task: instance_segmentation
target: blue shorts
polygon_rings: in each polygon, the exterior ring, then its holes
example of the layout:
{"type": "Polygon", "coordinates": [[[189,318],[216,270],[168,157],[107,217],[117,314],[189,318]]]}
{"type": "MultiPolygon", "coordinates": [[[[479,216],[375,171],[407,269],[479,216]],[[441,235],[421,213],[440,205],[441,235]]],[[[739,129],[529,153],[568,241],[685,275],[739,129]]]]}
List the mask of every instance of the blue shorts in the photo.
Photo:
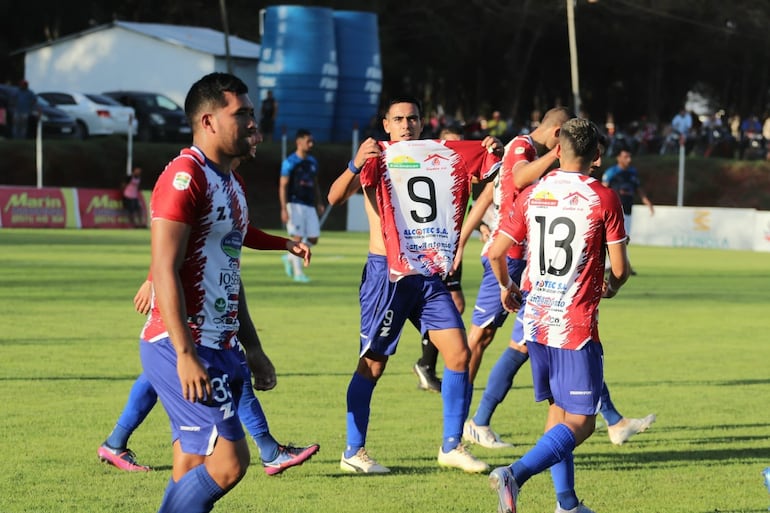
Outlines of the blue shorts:
{"type": "Polygon", "coordinates": [[[536,403],[551,398],[557,406],[572,414],[585,415],[595,415],[598,411],[603,383],[603,351],[601,343],[589,342],[579,350],[560,349],[531,341],[527,346],[529,351],[535,399],[536,403]]]}
{"type": "Polygon", "coordinates": [[[237,411],[237,405],[241,395],[244,382],[249,379],[242,363],[241,351],[237,347],[227,350],[217,350],[200,346],[196,348],[198,357],[211,378],[213,396],[211,403],[190,402],[184,399],[177,371],[177,356],[169,337],[151,343],[142,340],[140,344],[140,354],[144,372],[158,395],[169,417],[172,434],[172,443],[179,439],[183,452],[188,454],[211,455],[218,436],[231,441],[237,441],[245,436],[237,411]]]}
{"type": "MultiPolygon", "coordinates": [[[[484,270],[472,316],[472,324],[484,328],[490,327],[497,328],[502,326],[508,315],[500,300],[500,289],[496,278],[487,257],[483,256],[481,260],[484,270]]],[[[507,258],[508,273],[516,284],[520,284],[520,278],[526,264],[526,260],[507,258]]]]}
{"type": "Polygon", "coordinates": [[[395,354],[400,335],[407,320],[411,321],[423,336],[427,331],[457,328],[464,329],[464,324],[448,290],[438,275],[427,277],[420,275],[408,275],[395,282],[390,282],[386,256],[369,254],[363,273],[359,293],[361,312],[360,339],[360,357],[368,351],[381,355],[390,355],[395,354]]]}

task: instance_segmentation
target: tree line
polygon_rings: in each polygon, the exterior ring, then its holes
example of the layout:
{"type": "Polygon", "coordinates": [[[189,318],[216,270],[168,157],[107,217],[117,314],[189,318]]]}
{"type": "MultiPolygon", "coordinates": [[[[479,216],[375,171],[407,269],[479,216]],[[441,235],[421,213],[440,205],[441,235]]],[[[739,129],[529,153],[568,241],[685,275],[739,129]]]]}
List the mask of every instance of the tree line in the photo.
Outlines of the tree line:
{"type": "MultiPolygon", "coordinates": [[[[588,116],[601,122],[611,112],[617,125],[640,119],[668,122],[692,90],[711,100],[713,107],[744,116],[770,110],[768,71],[770,64],[770,1],[756,0],[573,0],[582,105],[588,116]]],[[[422,98],[428,110],[437,108],[466,117],[498,110],[517,121],[525,122],[533,110],[572,104],[570,61],[567,28],[567,0],[420,0],[397,4],[383,0],[371,0],[365,4],[355,0],[299,1],[290,5],[324,6],[337,9],[374,11],[378,14],[383,73],[383,96],[405,93],[422,98]]],[[[23,76],[23,56],[17,50],[117,19],[128,21],[197,25],[222,30],[221,3],[213,0],[73,0],[66,2],[52,0],[6,1],[1,22],[5,37],[0,42],[0,82],[15,81],[23,76]]],[[[250,0],[224,0],[230,33],[259,43],[259,10],[275,3],[250,0]]]]}

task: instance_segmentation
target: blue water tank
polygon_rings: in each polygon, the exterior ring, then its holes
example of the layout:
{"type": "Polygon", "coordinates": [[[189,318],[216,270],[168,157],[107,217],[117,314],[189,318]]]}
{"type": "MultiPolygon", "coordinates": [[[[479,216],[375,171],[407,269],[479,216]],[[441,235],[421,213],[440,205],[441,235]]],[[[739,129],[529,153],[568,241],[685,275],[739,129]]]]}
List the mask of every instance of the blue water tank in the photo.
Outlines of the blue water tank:
{"type": "Polygon", "coordinates": [[[258,64],[257,79],[260,103],[266,96],[268,89],[272,91],[277,104],[275,131],[276,138],[285,130],[291,141],[297,129],[302,128],[310,130],[318,142],[330,142],[331,138],[338,81],[338,69],[334,29],[333,10],[326,8],[294,6],[270,6],[262,12],[262,36],[260,60],[258,64]]]}
{"type": "Polygon", "coordinates": [[[382,84],[382,74],[378,28],[378,21],[376,13],[357,11],[334,11],[333,16],[334,20],[337,54],[339,66],[339,77],[332,135],[335,142],[351,142],[352,128],[357,125],[360,135],[364,132],[374,116],[378,115],[382,84]]]}

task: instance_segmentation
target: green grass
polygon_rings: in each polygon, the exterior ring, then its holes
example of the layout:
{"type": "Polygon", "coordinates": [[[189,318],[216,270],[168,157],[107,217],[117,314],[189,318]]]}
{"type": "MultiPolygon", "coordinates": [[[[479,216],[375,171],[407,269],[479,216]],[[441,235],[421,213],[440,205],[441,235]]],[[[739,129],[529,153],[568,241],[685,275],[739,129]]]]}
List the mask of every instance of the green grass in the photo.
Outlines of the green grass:
{"type": "MultiPolygon", "coordinates": [[[[630,256],[638,272],[616,298],[602,305],[601,332],[605,346],[606,378],[617,406],[627,417],[658,413],[657,424],[622,447],[612,446],[602,429],[575,451],[577,493],[596,512],[761,512],[770,504],[759,472],[770,463],[768,306],[770,302],[770,259],[763,253],[630,246],[630,256]]],[[[0,230],[0,378],[5,399],[0,418],[0,513],[127,512],[156,511],[170,473],[171,454],[166,414],[157,407],[130,442],[142,461],[157,468],[150,474],[127,474],[97,462],[96,449],[113,427],[140,366],[136,342],[143,319],[133,312],[132,297],[145,276],[149,260],[147,231],[0,230]]],[[[295,286],[285,278],[278,253],[246,252],[242,268],[251,312],[280,376],[276,390],[259,394],[274,434],[283,442],[320,442],[322,451],[310,462],[279,477],[266,477],[256,457],[245,479],[215,507],[215,511],[375,513],[432,512],[493,512],[497,504],[484,476],[439,469],[435,461],[441,434],[441,397],[417,391],[411,368],[419,353],[417,333],[406,327],[399,353],[393,357],[373,399],[368,449],[394,472],[386,476],[350,476],[337,469],[345,438],[345,391],[358,356],[358,287],[367,241],[363,234],[323,233],[308,272],[314,283],[295,286]]],[[[518,445],[509,451],[472,449],[493,467],[511,463],[537,440],[545,420],[546,406],[533,403],[529,368],[524,368],[492,422],[495,429],[518,445]]],[[[526,483],[519,505],[524,513],[553,511],[555,498],[547,471],[526,483]]],[[[478,240],[467,251],[464,275],[468,321],[479,283],[478,240]]],[[[475,408],[492,364],[502,350],[511,328],[508,322],[489,350],[476,382],[475,408]]]]}

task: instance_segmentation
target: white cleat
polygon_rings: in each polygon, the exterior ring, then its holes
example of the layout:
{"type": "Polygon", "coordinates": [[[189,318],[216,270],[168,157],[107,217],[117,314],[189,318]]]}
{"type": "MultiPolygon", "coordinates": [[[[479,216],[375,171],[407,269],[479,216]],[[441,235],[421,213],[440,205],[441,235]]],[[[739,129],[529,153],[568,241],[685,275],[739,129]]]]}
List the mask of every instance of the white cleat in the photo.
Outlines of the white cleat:
{"type": "Polygon", "coordinates": [[[459,444],[453,449],[446,453],[440,448],[438,455],[438,464],[443,467],[448,467],[457,468],[469,473],[479,473],[489,470],[489,466],[484,462],[478,459],[471,454],[463,444],[459,444]]]}
{"type": "Polygon", "coordinates": [[[656,419],[656,414],[650,414],[643,418],[624,418],[619,422],[612,426],[608,426],[608,432],[611,442],[616,445],[621,445],[630,439],[634,435],[646,431],[656,419]]]}
{"type": "Polygon", "coordinates": [[[584,505],[581,501],[575,508],[568,510],[561,508],[560,504],[557,501],[557,505],[554,513],[596,513],[584,505]]]}
{"type": "Polygon", "coordinates": [[[341,458],[340,465],[341,470],[348,472],[372,474],[380,474],[389,473],[390,469],[381,465],[375,460],[369,456],[365,448],[361,447],[356,454],[349,458],[345,458],[344,453],[341,458]]]}
{"type": "Polygon", "coordinates": [[[497,434],[488,426],[479,426],[472,419],[465,422],[463,428],[463,439],[467,442],[479,445],[482,447],[492,449],[500,449],[513,447],[513,444],[503,442],[497,434]]]}

